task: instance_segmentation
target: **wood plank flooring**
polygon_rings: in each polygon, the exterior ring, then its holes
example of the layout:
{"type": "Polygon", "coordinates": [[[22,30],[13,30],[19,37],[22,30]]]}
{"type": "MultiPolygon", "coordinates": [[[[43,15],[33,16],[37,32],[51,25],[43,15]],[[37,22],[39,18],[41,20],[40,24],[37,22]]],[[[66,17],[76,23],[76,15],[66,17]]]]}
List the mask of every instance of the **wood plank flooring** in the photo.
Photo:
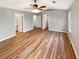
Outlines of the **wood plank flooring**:
{"type": "Polygon", "coordinates": [[[0,59],[76,59],[74,52],[69,39],[66,33],[54,32],[46,30],[36,29],[30,31],[29,32],[23,33],[17,33],[17,36],[15,37],[2,42],[0,42],[0,59]]]}

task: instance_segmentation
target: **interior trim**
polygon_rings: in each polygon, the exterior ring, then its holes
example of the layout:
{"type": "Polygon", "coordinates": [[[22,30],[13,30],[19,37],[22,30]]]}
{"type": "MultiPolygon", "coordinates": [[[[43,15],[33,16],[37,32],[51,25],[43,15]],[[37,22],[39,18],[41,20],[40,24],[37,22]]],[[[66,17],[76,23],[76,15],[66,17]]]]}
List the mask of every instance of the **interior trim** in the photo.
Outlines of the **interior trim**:
{"type": "Polygon", "coordinates": [[[0,39],[0,42],[4,41],[8,39],[16,36],[16,34],[14,34],[10,36],[2,39],[0,39]]]}
{"type": "Polygon", "coordinates": [[[69,38],[73,48],[76,58],[79,59],[78,56],[78,55],[74,46],[73,42],[72,42],[70,34],[68,33],[69,38]]]}

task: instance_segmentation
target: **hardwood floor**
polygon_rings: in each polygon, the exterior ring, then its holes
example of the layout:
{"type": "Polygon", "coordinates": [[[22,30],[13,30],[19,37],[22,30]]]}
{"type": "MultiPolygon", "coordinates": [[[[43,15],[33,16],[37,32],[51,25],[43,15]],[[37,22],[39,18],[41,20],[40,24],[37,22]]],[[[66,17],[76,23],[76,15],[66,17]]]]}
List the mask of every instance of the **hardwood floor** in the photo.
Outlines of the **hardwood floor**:
{"type": "Polygon", "coordinates": [[[24,33],[17,33],[17,36],[13,38],[7,40],[0,43],[0,59],[76,59],[74,52],[69,39],[66,33],[53,32],[51,31],[38,29],[34,29],[34,30],[24,33]]]}

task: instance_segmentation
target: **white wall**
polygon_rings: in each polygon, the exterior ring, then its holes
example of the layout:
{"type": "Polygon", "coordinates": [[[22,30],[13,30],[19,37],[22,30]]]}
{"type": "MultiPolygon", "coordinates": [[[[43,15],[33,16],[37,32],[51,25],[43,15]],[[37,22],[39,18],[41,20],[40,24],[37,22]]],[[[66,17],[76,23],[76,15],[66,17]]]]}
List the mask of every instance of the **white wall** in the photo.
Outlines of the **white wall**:
{"type": "Polygon", "coordinates": [[[10,9],[4,8],[0,8],[0,41],[2,41],[15,36],[16,34],[16,26],[15,13],[20,13],[24,14],[23,27],[23,32],[29,31],[29,30],[33,29],[33,22],[32,17],[33,19],[32,15],[34,14],[28,12],[20,11],[10,9]]]}
{"type": "Polygon", "coordinates": [[[23,32],[25,32],[33,29],[33,14],[29,12],[21,11],[16,11],[15,13],[19,14],[23,14],[24,15],[23,24],[23,32]]]}
{"type": "Polygon", "coordinates": [[[15,15],[14,10],[12,10],[4,8],[0,8],[0,41],[2,41],[8,38],[15,36],[15,29],[16,31],[15,22],[15,15]]]}
{"type": "Polygon", "coordinates": [[[74,0],[74,1],[69,10],[69,11],[71,14],[71,21],[69,25],[71,25],[70,30],[71,28],[71,33],[69,30],[69,35],[71,39],[75,52],[77,56],[77,59],[79,58],[79,0],[74,0]]]}
{"type": "Polygon", "coordinates": [[[25,32],[33,29],[33,14],[31,13],[24,13],[24,17],[23,24],[23,32],[25,32]]]}
{"type": "Polygon", "coordinates": [[[65,10],[55,10],[53,11],[48,11],[48,29],[52,31],[67,32],[68,30],[68,15],[67,17],[68,12],[65,10]]]}

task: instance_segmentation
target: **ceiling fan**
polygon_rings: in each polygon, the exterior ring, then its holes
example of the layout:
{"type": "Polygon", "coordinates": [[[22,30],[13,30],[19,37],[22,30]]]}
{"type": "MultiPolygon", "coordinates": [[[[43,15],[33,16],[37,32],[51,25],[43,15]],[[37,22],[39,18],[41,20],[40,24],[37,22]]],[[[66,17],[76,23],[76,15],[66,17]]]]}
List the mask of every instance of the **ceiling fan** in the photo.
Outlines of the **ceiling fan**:
{"type": "MultiPolygon", "coordinates": [[[[29,5],[32,6],[32,9],[42,10],[47,7],[46,6],[42,6],[38,7],[40,6],[37,4],[37,0],[34,0],[34,4],[29,5]]],[[[23,9],[27,9],[29,8],[25,8],[23,9]]]]}

